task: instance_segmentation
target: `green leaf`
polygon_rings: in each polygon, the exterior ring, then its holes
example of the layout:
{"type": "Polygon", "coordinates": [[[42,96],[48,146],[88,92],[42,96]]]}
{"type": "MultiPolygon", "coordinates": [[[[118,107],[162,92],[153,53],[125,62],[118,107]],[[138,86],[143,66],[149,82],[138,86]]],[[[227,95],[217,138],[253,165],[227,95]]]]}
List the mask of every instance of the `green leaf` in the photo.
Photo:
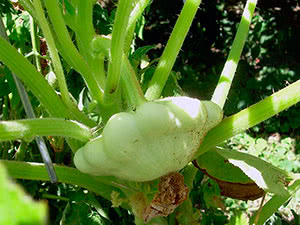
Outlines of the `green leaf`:
{"type": "Polygon", "coordinates": [[[220,190],[218,185],[217,182],[211,179],[210,179],[204,184],[203,189],[204,189],[203,193],[203,197],[207,207],[208,208],[212,207],[213,208],[218,208],[218,207],[222,208],[224,207],[220,197],[220,190]]]}
{"type": "Polygon", "coordinates": [[[289,177],[288,173],[257,157],[242,152],[225,149],[216,149],[217,152],[235,166],[239,168],[251,179],[261,188],[266,191],[274,193],[281,196],[288,196],[289,194],[285,186],[289,177]]]}
{"type": "Polygon", "coordinates": [[[155,48],[155,46],[153,45],[146,45],[148,46],[144,46],[137,49],[130,57],[131,65],[132,63],[133,67],[137,68],[140,63],[140,62],[142,59],[150,50],[155,48]]]}
{"type": "Polygon", "coordinates": [[[136,25],[136,29],[135,30],[136,34],[139,39],[143,40],[143,33],[144,27],[146,23],[146,20],[144,16],[141,16],[137,21],[136,25]]]}
{"type": "Polygon", "coordinates": [[[35,202],[27,195],[24,192],[18,185],[9,180],[6,172],[1,163],[0,165],[0,224],[19,225],[23,224],[30,225],[41,225],[46,224],[47,212],[47,208],[45,203],[41,202],[35,202]]]}
{"type": "Polygon", "coordinates": [[[96,212],[91,208],[89,204],[85,203],[84,201],[76,202],[73,201],[68,203],[63,213],[63,217],[60,223],[60,224],[71,225],[82,225],[86,224],[95,225],[102,225],[109,224],[109,222],[103,218],[96,212]]]}
{"type": "Polygon", "coordinates": [[[226,162],[225,158],[216,152],[216,150],[211,150],[201,155],[197,160],[198,165],[201,169],[205,169],[207,173],[211,176],[220,180],[228,182],[245,184],[248,183],[252,183],[252,180],[241,171],[240,169],[228,162],[226,162]]]}

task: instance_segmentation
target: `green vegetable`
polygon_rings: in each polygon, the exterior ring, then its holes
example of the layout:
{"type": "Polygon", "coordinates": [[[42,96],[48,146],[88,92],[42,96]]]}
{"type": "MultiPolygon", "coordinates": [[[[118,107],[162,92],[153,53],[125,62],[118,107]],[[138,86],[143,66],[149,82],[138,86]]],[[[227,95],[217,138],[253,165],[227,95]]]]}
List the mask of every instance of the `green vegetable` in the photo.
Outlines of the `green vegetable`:
{"type": "Polygon", "coordinates": [[[94,175],[112,175],[121,178],[134,181],[149,181],[160,177],[171,172],[180,170],[192,159],[200,145],[203,138],[207,132],[221,121],[223,114],[221,109],[214,103],[207,101],[200,101],[196,99],[185,97],[171,97],[152,102],[148,102],[138,106],[135,112],[123,112],[116,114],[109,119],[101,135],[88,143],[77,151],[74,158],[75,165],[80,171],[94,175]]]}

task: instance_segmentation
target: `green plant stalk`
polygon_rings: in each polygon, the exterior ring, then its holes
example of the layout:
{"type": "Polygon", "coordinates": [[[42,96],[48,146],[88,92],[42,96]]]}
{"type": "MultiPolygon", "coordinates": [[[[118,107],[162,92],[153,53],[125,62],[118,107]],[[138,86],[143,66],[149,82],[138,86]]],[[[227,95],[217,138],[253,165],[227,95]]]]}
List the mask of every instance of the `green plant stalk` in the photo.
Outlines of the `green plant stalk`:
{"type": "Polygon", "coordinates": [[[22,55],[6,41],[0,36],[0,59],[12,72],[16,74],[33,93],[52,116],[57,117],[70,118],[72,117],[69,112],[68,108],[66,106],[47,82],[44,78],[26,58],[22,55]]]}
{"type": "Polygon", "coordinates": [[[78,46],[83,57],[89,62],[90,58],[90,51],[91,45],[90,47],[91,41],[92,39],[95,34],[94,27],[93,29],[92,16],[93,2],[89,0],[86,1],[76,1],[78,2],[77,11],[76,24],[78,24],[78,30],[74,32],[76,32],[77,35],[78,33],[79,39],[78,43],[79,42],[78,46]]]}
{"type": "Polygon", "coordinates": [[[226,118],[217,126],[208,132],[203,141],[195,157],[198,157],[215,146],[239,133],[240,133],[254,126],[286,109],[300,101],[300,79],[292,84],[284,88],[261,101],[231,116],[226,118]]]}
{"type": "Polygon", "coordinates": [[[125,44],[124,53],[125,55],[129,55],[129,53],[133,37],[134,37],[134,33],[137,19],[141,16],[146,7],[149,3],[149,0],[139,0],[141,1],[137,1],[135,6],[131,12],[129,18],[127,29],[127,34],[125,40],[125,44]]]}
{"type": "Polygon", "coordinates": [[[28,145],[27,144],[25,141],[22,141],[19,146],[16,152],[15,156],[15,160],[18,161],[24,161],[26,152],[26,149],[28,145]]]}
{"type": "MultiPolygon", "coordinates": [[[[63,166],[54,165],[55,170],[58,178],[58,182],[71,184],[80,186],[96,193],[109,200],[111,199],[111,194],[113,191],[120,192],[120,190],[125,190],[131,192],[138,191],[125,185],[112,177],[98,177],[85,174],[81,173],[77,169],[63,166]]],[[[45,181],[49,181],[49,178],[43,164],[39,163],[20,162],[4,160],[0,160],[0,163],[5,166],[10,176],[16,179],[24,179],[45,181]]]]}
{"type": "Polygon", "coordinates": [[[106,76],[105,68],[104,61],[105,63],[105,58],[104,54],[102,55],[97,56],[99,57],[95,57],[93,62],[92,67],[93,71],[95,71],[96,80],[97,79],[99,79],[99,82],[105,86],[106,76]]]}
{"type": "MultiPolygon", "coordinates": [[[[290,195],[285,197],[277,195],[275,195],[265,204],[260,212],[259,218],[256,224],[254,225],[263,225],[272,215],[274,213],[279,209],[279,207],[289,200],[292,196],[294,194],[300,189],[300,178],[293,183],[293,184],[288,187],[288,192],[289,190],[290,195]]],[[[253,224],[254,221],[256,217],[256,214],[254,214],[250,219],[250,223],[248,224],[253,224]]]]}
{"type": "Polygon", "coordinates": [[[38,56],[39,52],[39,48],[38,46],[36,29],[37,28],[35,24],[32,16],[30,16],[30,33],[32,45],[33,50],[34,54],[35,62],[37,70],[37,71],[41,73],[42,69],[41,68],[40,57],[38,56]]]}
{"type": "MultiPolygon", "coordinates": [[[[44,162],[45,163],[48,174],[52,183],[56,183],[57,179],[48,150],[44,141],[41,137],[37,136],[35,139],[41,155],[44,162]]],[[[35,118],[35,114],[28,95],[23,84],[22,83],[15,74],[11,74],[14,80],[23,105],[25,111],[28,118],[35,118]]],[[[36,46],[35,33],[35,28],[34,26],[32,17],[30,17],[31,30],[31,34],[32,36],[34,49],[33,51],[37,52],[36,46]]],[[[0,20],[0,26],[1,34],[9,43],[9,40],[6,34],[4,25],[3,24],[2,20],[0,20]]],[[[40,69],[39,57],[38,59],[37,54],[35,54],[35,57],[37,65],[40,69]]],[[[22,143],[21,146],[22,148],[22,143]]]]}
{"type": "Polygon", "coordinates": [[[92,19],[93,21],[93,9],[94,1],[89,0],[87,1],[77,1],[77,13],[75,18],[77,27],[76,34],[76,38],[78,46],[80,52],[88,63],[94,75],[95,80],[103,87],[105,86],[105,72],[102,68],[104,65],[104,58],[93,55],[93,51],[91,49],[91,44],[92,40],[96,34],[94,29],[92,19]]]}
{"type": "Polygon", "coordinates": [[[61,14],[60,9],[58,6],[57,1],[49,0],[45,0],[45,4],[52,23],[54,31],[61,46],[64,50],[64,55],[68,55],[67,56],[66,60],[71,60],[70,65],[76,65],[75,69],[81,74],[85,81],[87,86],[88,87],[93,98],[99,103],[101,103],[103,95],[102,90],[101,84],[98,83],[93,74],[89,66],[82,56],[78,51],[72,41],[70,37],[63,18],[61,14]]]}
{"type": "Polygon", "coordinates": [[[134,27],[137,20],[140,17],[147,6],[149,4],[150,0],[139,0],[134,7],[130,14],[129,20],[128,22],[128,26],[127,30],[131,30],[133,26],[134,27]]]}
{"type": "Polygon", "coordinates": [[[121,80],[122,89],[125,91],[125,98],[133,108],[146,102],[146,100],[144,97],[144,95],[140,85],[136,77],[136,75],[127,57],[123,54],[123,57],[122,70],[124,74],[122,75],[121,80]]]}
{"type": "Polygon", "coordinates": [[[79,121],[83,121],[82,122],[91,126],[95,124],[91,121],[90,121],[88,117],[78,109],[74,103],[70,98],[66,82],[63,69],[60,60],[55,44],[54,39],[52,36],[50,28],[44,14],[42,6],[40,0],[33,0],[33,4],[35,8],[37,17],[39,18],[39,24],[41,28],[46,39],[50,55],[58,82],[62,99],[70,111],[73,115],[73,118],[75,118],[79,121]]]}
{"type": "Polygon", "coordinates": [[[92,137],[92,133],[90,129],[84,125],[77,122],[63,119],[55,118],[43,118],[39,119],[29,119],[9,121],[0,121],[0,141],[4,141],[20,139],[26,139],[30,140],[32,138],[36,136],[60,136],[69,137],[85,142],[89,141],[92,137]]]}
{"type": "Polygon", "coordinates": [[[71,199],[64,197],[55,195],[46,193],[43,193],[41,197],[43,199],[52,199],[56,200],[67,201],[67,202],[71,199]]]}
{"type": "Polygon", "coordinates": [[[231,85],[232,81],[234,77],[239,60],[246,40],[251,22],[254,12],[256,6],[257,0],[248,0],[245,7],[237,32],[230,51],[219,80],[211,100],[222,108],[223,108],[229,92],[231,85]]]}
{"type": "Polygon", "coordinates": [[[69,1],[61,1],[59,2],[60,8],[64,9],[63,10],[63,14],[62,15],[64,19],[65,22],[70,29],[74,31],[77,31],[78,29],[75,19],[76,15],[75,16],[76,12],[74,5],[74,3],[69,1]],[[68,7],[72,8],[74,10],[71,13],[69,12],[68,7]]]}
{"type": "MultiPolygon", "coordinates": [[[[144,103],[146,100],[144,97],[144,95],[139,82],[137,79],[135,72],[132,67],[125,53],[123,53],[122,64],[122,71],[121,82],[122,90],[125,95],[121,97],[123,97],[131,106],[129,107],[135,107],[139,105],[144,103]]],[[[108,49],[110,45],[111,41],[110,39],[105,39],[106,43],[104,44],[103,45],[105,49],[108,49]]],[[[108,53],[104,56],[108,57],[108,53]]],[[[113,105],[114,109],[117,105],[113,105]]],[[[101,57],[103,57],[104,58],[105,57],[101,55],[101,57]]],[[[107,117],[111,117],[109,116],[104,116],[107,117]]],[[[101,69],[104,70],[104,68],[101,69]]]]}
{"type": "Polygon", "coordinates": [[[124,47],[129,16],[133,6],[134,0],[119,0],[118,6],[115,18],[112,34],[111,44],[110,61],[108,67],[108,73],[106,82],[105,86],[104,97],[104,104],[110,104],[115,102],[116,95],[115,94],[118,88],[121,74],[122,58],[124,47]]]}
{"type": "Polygon", "coordinates": [[[135,32],[135,26],[131,26],[133,27],[129,27],[132,29],[128,29],[127,32],[124,43],[124,48],[123,53],[127,56],[131,55],[130,54],[131,46],[133,43],[134,45],[133,40],[135,32]]]}
{"type": "Polygon", "coordinates": [[[73,108],[72,106],[73,104],[70,99],[67,86],[65,79],[63,70],[58,54],[53,37],[52,36],[50,28],[46,19],[44,13],[40,0],[33,0],[33,4],[35,8],[37,16],[39,20],[39,24],[42,30],[45,37],[50,55],[56,75],[62,98],[62,99],[67,106],[73,108]]]}
{"type": "Polygon", "coordinates": [[[169,39],[162,55],[160,58],[158,65],[150,82],[147,90],[145,96],[147,100],[154,100],[159,98],[161,94],[170,73],[175,62],[177,56],[181,48],[190,27],[192,23],[194,17],[201,2],[201,0],[187,0],[185,3],[169,39]]]}

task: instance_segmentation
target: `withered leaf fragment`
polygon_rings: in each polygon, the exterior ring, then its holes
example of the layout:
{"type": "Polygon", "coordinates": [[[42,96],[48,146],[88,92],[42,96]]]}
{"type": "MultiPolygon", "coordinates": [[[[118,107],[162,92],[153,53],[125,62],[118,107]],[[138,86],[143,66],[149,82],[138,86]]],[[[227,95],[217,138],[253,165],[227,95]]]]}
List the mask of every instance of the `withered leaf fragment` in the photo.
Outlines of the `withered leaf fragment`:
{"type": "Polygon", "coordinates": [[[172,172],[167,175],[162,177],[160,182],[158,186],[158,193],[154,197],[152,201],[145,209],[143,215],[144,222],[146,223],[155,217],[162,216],[167,216],[173,212],[179,205],[187,199],[188,195],[188,190],[187,186],[185,186],[184,182],[184,178],[181,174],[176,172],[172,172]]]}

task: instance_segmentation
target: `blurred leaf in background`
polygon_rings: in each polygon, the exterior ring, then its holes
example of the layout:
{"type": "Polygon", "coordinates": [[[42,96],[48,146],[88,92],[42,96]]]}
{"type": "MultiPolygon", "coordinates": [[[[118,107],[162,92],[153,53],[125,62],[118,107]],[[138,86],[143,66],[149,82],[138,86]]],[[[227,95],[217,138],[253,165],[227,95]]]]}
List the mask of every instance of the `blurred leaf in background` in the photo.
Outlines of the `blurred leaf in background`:
{"type": "Polygon", "coordinates": [[[15,225],[25,224],[28,225],[46,225],[47,213],[47,207],[45,202],[36,202],[31,199],[23,190],[20,186],[12,182],[8,177],[5,168],[0,163],[0,224],[15,225]]]}

